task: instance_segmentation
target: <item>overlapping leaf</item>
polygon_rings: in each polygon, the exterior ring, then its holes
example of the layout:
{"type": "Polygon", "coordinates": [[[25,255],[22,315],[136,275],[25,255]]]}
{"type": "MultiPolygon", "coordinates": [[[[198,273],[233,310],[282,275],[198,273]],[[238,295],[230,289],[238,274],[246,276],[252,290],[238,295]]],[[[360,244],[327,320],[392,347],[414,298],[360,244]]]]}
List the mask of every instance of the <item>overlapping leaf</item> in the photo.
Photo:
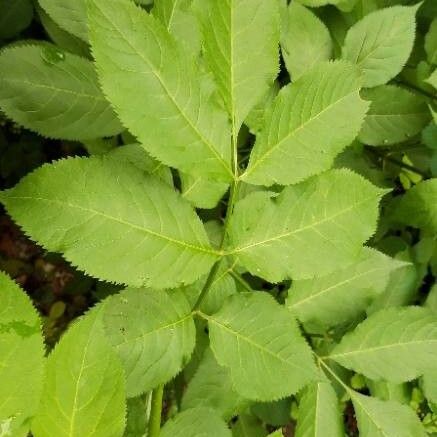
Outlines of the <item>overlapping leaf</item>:
{"type": "Polygon", "coordinates": [[[230,166],[230,127],[225,111],[215,102],[214,89],[209,78],[200,71],[194,58],[183,51],[164,25],[129,0],[93,0],[90,4],[89,13],[92,47],[103,89],[126,127],[135,135],[150,154],[166,164],[195,175],[214,177],[223,181],[230,181],[233,176],[230,166]]]}
{"type": "Polygon", "coordinates": [[[244,397],[255,400],[270,401],[295,393],[307,383],[317,377],[317,373],[310,349],[301,335],[296,322],[293,317],[286,309],[275,302],[272,297],[264,293],[242,293],[230,296],[219,312],[211,316],[201,315],[208,320],[211,347],[219,364],[230,368],[234,389],[244,397]]]}
{"type": "Polygon", "coordinates": [[[301,279],[324,275],[354,262],[360,251],[362,244],[375,232],[378,213],[378,201],[384,191],[377,188],[361,177],[347,170],[332,170],[302,183],[285,188],[280,195],[267,192],[252,193],[236,204],[234,214],[230,222],[229,240],[231,246],[228,252],[236,257],[240,263],[252,273],[273,282],[278,282],[286,278],[301,279]]]}
{"type": "Polygon", "coordinates": [[[47,376],[40,407],[32,425],[32,432],[35,437],[57,436],[62,437],[81,437],[85,436],[106,437],[118,437],[122,435],[125,425],[125,387],[123,370],[120,362],[104,336],[102,323],[103,305],[96,308],[69,329],[49,356],[47,364],[47,376]]]}
{"type": "Polygon", "coordinates": [[[204,0],[197,2],[204,40],[205,57],[217,82],[227,109],[234,122],[236,132],[252,108],[269,88],[272,84],[278,72],[279,64],[278,46],[279,42],[279,13],[277,1],[251,0],[204,0]]]}
{"type": "Polygon", "coordinates": [[[191,283],[207,272],[217,258],[217,252],[210,247],[202,224],[192,208],[173,189],[156,177],[146,175],[143,171],[125,161],[102,157],[68,159],[44,166],[27,176],[14,188],[1,193],[0,198],[11,216],[22,226],[26,233],[49,250],[63,253],[65,258],[90,274],[103,279],[135,286],[153,286],[164,288],[191,283]]]}
{"type": "Polygon", "coordinates": [[[409,7],[403,6],[396,6],[378,10],[369,14],[349,29],[345,39],[342,54],[343,58],[357,64],[362,70],[364,74],[364,87],[372,87],[384,84],[397,75],[402,69],[407,61],[413,46],[415,34],[415,16],[418,5],[409,7]]]}
{"type": "Polygon", "coordinates": [[[117,295],[110,298],[106,304],[104,320],[106,334],[120,357],[124,367],[127,380],[127,395],[133,397],[150,390],[161,384],[165,383],[175,376],[188,361],[195,344],[195,329],[190,307],[183,293],[175,292],[170,295],[165,292],[148,289],[128,289],[117,295]]]}
{"type": "Polygon", "coordinates": [[[338,346],[331,352],[330,357],[342,365],[375,380],[382,379],[397,383],[411,380],[434,368],[437,357],[437,317],[429,309],[418,307],[406,307],[385,309],[371,315],[353,331],[345,335],[338,346]]]}
{"type": "Polygon", "coordinates": [[[22,437],[26,436],[29,431],[29,423],[37,408],[40,399],[44,373],[44,342],[41,331],[39,317],[26,294],[5,274],[0,271],[0,299],[1,303],[0,318],[0,435],[22,437]]]}
{"type": "Polygon", "coordinates": [[[344,61],[337,62],[321,63],[294,83],[282,88],[274,102],[265,115],[264,127],[253,148],[247,170],[242,176],[243,181],[259,185],[271,185],[275,183],[283,185],[293,184],[330,168],[336,155],[352,142],[359,131],[369,104],[360,99],[359,92],[361,81],[358,68],[344,61]]]}
{"type": "Polygon", "coordinates": [[[0,0],[0,37],[5,39],[13,37],[30,25],[33,18],[33,8],[31,0],[16,0],[11,2],[10,0],[0,0]]]}
{"type": "Polygon", "coordinates": [[[99,88],[95,71],[91,62],[75,55],[67,53],[48,43],[10,47],[3,50],[0,55],[0,108],[15,121],[27,128],[49,137],[76,140],[89,139],[117,134],[123,129],[112,109],[99,88]]]}

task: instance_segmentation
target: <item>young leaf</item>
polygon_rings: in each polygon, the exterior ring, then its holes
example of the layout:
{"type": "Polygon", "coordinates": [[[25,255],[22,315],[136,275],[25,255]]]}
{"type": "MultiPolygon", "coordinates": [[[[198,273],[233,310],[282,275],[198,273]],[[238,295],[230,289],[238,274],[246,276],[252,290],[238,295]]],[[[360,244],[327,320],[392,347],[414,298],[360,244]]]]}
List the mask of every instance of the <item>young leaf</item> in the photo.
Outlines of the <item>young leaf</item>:
{"type": "Polygon", "coordinates": [[[27,128],[48,137],[75,140],[81,140],[114,135],[122,130],[120,123],[99,88],[95,71],[91,62],[75,55],[67,53],[47,42],[36,45],[23,45],[6,48],[0,54],[0,106],[7,116],[27,128]]]}
{"type": "Polygon", "coordinates": [[[93,0],[90,4],[89,13],[92,47],[103,89],[123,122],[138,139],[150,154],[166,164],[188,173],[229,181],[234,177],[230,167],[230,129],[226,114],[214,100],[214,89],[206,76],[201,73],[194,58],[183,52],[166,28],[152,16],[128,0],[93,0]]]}
{"type": "Polygon", "coordinates": [[[215,411],[208,408],[199,408],[201,407],[188,410],[178,414],[168,421],[161,430],[160,437],[203,437],[207,436],[222,437],[231,437],[231,433],[225,423],[215,411]]]}
{"type": "Polygon", "coordinates": [[[287,306],[302,323],[314,323],[329,327],[341,324],[352,319],[364,311],[375,296],[383,293],[387,286],[391,272],[405,265],[405,263],[386,256],[370,248],[363,248],[362,252],[354,264],[326,276],[294,281],[288,293],[287,306]]]}
{"type": "Polygon", "coordinates": [[[208,348],[205,352],[197,370],[190,382],[182,400],[182,410],[199,407],[206,407],[216,410],[226,420],[230,419],[247,406],[248,402],[234,391],[230,374],[229,369],[218,364],[211,350],[208,348]]]}
{"type": "Polygon", "coordinates": [[[420,97],[401,88],[391,85],[383,86],[367,90],[361,95],[367,100],[371,100],[371,105],[359,135],[359,139],[362,143],[375,146],[399,143],[407,140],[419,133],[429,122],[431,117],[426,102],[420,97]]]}
{"type": "Polygon", "coordinates": [[[165,383],[175,376],[189,360],[195,344],[195,329],[190,307],[182,292],[176,292],[170,295],[165,292],[148,289],[127,289],[119,294],[109,298],[106,304],[104,319],[105,330],[110,342],[120,357],[124,367],[127,381],[126,385],[127,395],[131,397],[137,396],[156,387],[161,384],[165,383]]]}
{"type": "Polygon", "coordinates": [[[283,185],[293,184],[330,168],[336,155],[352,142],[359,131],[369,104],[360,99],[359,92],[361,82],[357,68],[343,61],[321,63],[294,83],[282,88],[265,117],[264,127],[254,146],[246,172],[241,177],[243,181],[258,185],[271,185],[275,183],[283,185]]]}
{"type": "Polygon", "coordinates": [[[295,437],[344,437],[344,429],[338,400],[335,392],[330,383],[321,381],[310,384],[304,390],[299,405],[296,433],[295,437]]]}
{"type": "Polygon", "coordinates": [[[29,423],[39,403],[43,381],[44,367],[44,343],[41,331],[39,317],[27,295],[20,289],[18,285],[5,274],[0,271],[0,299],[2,303],[0,313],[0,435],[23,437],[29,433],[29,423]]]}
{"type": "Polygon", "coordinates": [[[7,39],[13,37],[29,26],[33,18],[33,8],[31,0],[16,0],[12,1],[8,0],[0,0],[0,39],[7,39]]]}
{"type": "Polygon", "coordinates": [[[375,380],[384,379],[395,383],[399,383],[411,380],[434,368],[437,357],[437,316],[427,309],[419,307],[406,307],[385,309],[371,315],[353,331],[345,335],[339,344],[331,351],[330,358],[344,366],[375,380]]]}
{"type": "Polygon", "coordinates": [[[198,9],[204,38],[204,47],[205,57],[215,78],[227,109],[233,121],[235,134],[250,111],[272,84],[278,72],[279,66],[279,58],[278,49],[280,24],[278,2],[261,0],[202,0],[196,3],[198,9]]]}
{"type": "Polygon", "coordinates": [[[21,225],[27,234],[51,251],[62,252],[65,258],[89,274],[105,280],[136,286],[155,286],[159,288],[168,288],[193,282],[208,271],[219,254],[209,246],[207,236],[202,224],[192,208],[171,188],[156,177],[150,176],[129,163],[107,157],[96,156],[89,158],[73,158],[46,165],[25,177],[15,188],[2,192],[0,197],[10,215],[21,225]]]}
{"type": "Polygon", "coordinates": [[[38,0],[39,4],[45,11],[59,26],[75,36],[86,42],[88,41],[87,16],[87,0],[38,0]]]}
{"type": "Polygon", "coordinates": [[[285,20],[286,24],[281,31],[281,44],[282,52],[287,69],[293,82],[305,73],[310,70],[318,63],[329,60],[332,54],[332,42],[331,37],[327,28],[321,20],[312,12],[297,2],[293,1],[288,7],[287,16],[285,20]]]}
{"type": "Polygon", "coordinates": [[[265,293],[240,293],[229,297],[219,312],[211,316],[201,315],[208,320],[211,347],[219,364],[229,368],[235,390],[244,397],[252,400],[271,401],[295,393],[307,383],[312,380],[317,378],[317,372],[310,349],[301,335],[295,320],[291,314],[283,307],[276,303],[273,298],[265,293]]]}
{"type": "Polygon", "coordinates": [[[125,425],[125,409],[124,376],[121,364],[104,336],[102,321],[104,304],[94,309],[69,329],[48,357],[47,366],[47,374],[41,403],[37,415],[32,424],[32,432],[35,437],[57,436],[62,437],[81,437],[85,436],[106,437],[111,436],[116,437],[122,435],[125,425]]]}
{"type": "Polygon", "coordinates": [[[354,407],[360,433],[360,437],[424,437],[427,435],[419,419],[410,407],[394,401],[382,401],[378,399],[366,396],[351,390],[351,397],[354,407]]]}
{"type": "Polygon", "coordinates": [[[375,187],[363,178],[347,170],[332,170],[323,174],[296,185],[285,188],[279,196],[270,192],[261,192],[253,193],[237,203],[229,227],[230,253],[253,274],[274,282],[278,282],[286,278],[301,279],[324,275],[353,263],[360,252],[362,244],[375,232],[378,213],[378,202],[384,191],[375,187]]]}
{"type": "Polygon", "coordinates": [[[346,36],[342,52],[342,58],[355,63],[362,69],[364,75],[364,87],[372,87],[384,84],[397,75],[402,69],[407,61],[413,47],[415,32],[415,15],[420,4],[411,7],[397,6],[378,10],[369,14],[350,28],[346,36]]]}

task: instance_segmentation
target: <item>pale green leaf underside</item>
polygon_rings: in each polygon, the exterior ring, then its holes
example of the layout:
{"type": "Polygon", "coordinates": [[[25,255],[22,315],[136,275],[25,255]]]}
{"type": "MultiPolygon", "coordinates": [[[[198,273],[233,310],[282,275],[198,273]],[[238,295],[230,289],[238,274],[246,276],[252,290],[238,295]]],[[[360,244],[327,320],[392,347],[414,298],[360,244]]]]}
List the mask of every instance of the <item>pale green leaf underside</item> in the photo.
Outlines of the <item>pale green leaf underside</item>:
{"type": "Polygon", "coordinates": [[[0,432],[7,427],[14,437],[23,437],[27,435],[29,430],[29,420],[34,414],[40,398],[43,380],[44,366],[44,342],[40,327],[40,319],[30,300],[14,281],[0,271],[0,382],[0,432]]]}
{"type": "Polygon", "coordinates": [[[202,0],[197,3],[203,33],[205,58],[215,78],[229,114],[234,121],[237,130],[253,107],[273,83],[279,69],[279,55],[278,51],[279,37],[279,10],[277,1],[253,0],[202,0]]]}
{"type": "Polygon", "coordinates": [[[437,317],[429,309],[418,307],[406,307],[385,309],[371,315],[353,331],[345,335],[338,346],[331,352],[330,357],[342,365],[375,380],[384,379],[391,382],[398,383],[411,380],[434,368],[437,357],[437,317]]]}
{"type": "Polygon", "coordinates": [[[304,390],[299,405],[296,433],[295,437],[344,437],[344,430],[342,418],[336,393],[330,383],[322,381],[310,384],[304,390]]]}
{"type": "Polygon", "coordinates": [[[90,4],[89,13],[92,47],[103,89],[123,123],[138,139],[150,154],[166,164],[192,174],[229,181],[233,176],[230,166],[230,128],[226,113],[214,100],[214,89],[208,77],[201,72],[195,60],[188,53],[184,53],[164,25],[129,0],[93,0],[90,4]]]}
{"type": "Polygon", "coordinates": [[[392,217],[394,221],[407,225],[423,229],[433,234],[437,234],[437,178],[432,179],[421,182],[409,190],[400,198],[395,200],[391,209],[392,217]]]}
{"type": "Polygon", "coordinates": [[[229,420],[244,408],[249,402],[237,394],[233,388],[229,369],[218,364],[211,350],[208,348],[205,352],[197,370],[190,382],[186,390],[182,399],[182,410],[199,407],[207,407],[213,409],[219,413],[225,420],[229,420]]]}
{"type": "Polygon", "coordinates": [[[96,74],[92,63],[84,58],[65,52],[48,43],[42,43],[38,45],[8,47],[0,52],[0,108],[12,119],[25,127],[48,137],[75,140],[89,139],[117,134],[123,129],[108,102],[99,88],[96,74]]]}
{"type": "Polygon", "coordinates": [[[88,41],[87,16],[87,0],[38,0],[39,3],[49,16],[62,28],[84,41],[88,41]]]}
{"type": "Polygon", "coordinates": [[[414,412],[412,408],[394,401],[384,401],[355,392],[351,392],[351,396],[358,424],[359,432],[360,437],[424,437],[427,435],[419,419],[414,412]]]}
{"type": "Polygon", "coordinates": [[[175,416],[166,423],[160,432],[160,437],[231,437],[231,433],[226,424],[220,417],[218,413],[211,409],[207,408],[193,408],[180,413],[175,416]]]}
{"type": "Polygon", "coordinates": [[[302,280],[293,281],[292,285],[288,293],[287,306],[296,316],[299,320],[307,324],[315,323],[324,327],[329,327],[341,324],[350,320],[364,311],[375,297],[383,293],[387,286],[391,272],[405,265],[403,262],[393,259],[374,250],[366,247],[354,263],[342,269],[325,276],[302,280]]]}
{"type": "Polygon", "coordinates": [[[351,143],[360,130],[368,105],[359,96],[361,81],[358,70],[355,66],[343,61],[319,63],[315,68],[301,77],[295,82],[281,89],[273,104],[266,113],[263,128],[253,148],[247,170],[241,177],[243,181],[258,185],[271,185],[275,183],[282,185],[293,184],[330,168],[336,155],[351,143]]]}
{"type": "Polygon", "coordinates": [[[129,163],[107,157],[92,157],[62,160],[50,165],[45,165],[27,176],[14,188],[1,193],[0,197],[8,212],[27,234],[49,250],[63,253],[66,259],[89,274],[101,279],[134,286],[151,286],[166,288],[193,282],[208,271],[217,258],[217,252],[210,247],[203,225],[190,205],[165,183],[153,176],[149,176],[129,163]]]}
{"type": "Polygon", "coordinates": [[[125,387],[123,369],[115,353],[104,336],[102,320],[104,304],[93,310],[68,329],[48,358],[46,380],[41,403],[36,417],[32,425],[32,432],[35,437],[55,436],[60,437],[81,437],[85,436],[102,437],[121,437],[125,426],[125,387]]]}
{"type": "Polygon", "coordinates": [[[332,42],[331,37],[327,28],[324,24],[314,13],[297,2],[293,1],[288,7],[288,12],[285,20],[286,24],[281,32],[281,44],[282,52],[287,69],[290,75],[293,82],[320,62],[330,60],[332,53],[332,42]]]}
{"type": "Polygon", "coordinates": [[[425,101],[418,95],[392,85],[387,85],[366,90],[362,95],[364,99],[371,101],[371,105],[359,135],[359,139],[362,143],[375,146],[383,146],[402,142],[421,132],[430,120],[430,113],[425,101]]]}
{"type": "Polygon", "coordinates": [[[211,347],[219,364],[229,368],[235,390],[244,397],[252,400],[271,401],[295,393],[307,383],[318,376],[310,349],[301,335],[294,318],[286,309],[275,302],[272,297],[264,293],[241,293],[229,297],[219,312],[211,316],[201,315],[208,320],[211,347]]]}
{"type": "Polygon", "coordinates": [[[342,58],[357,64],[362,70],[364,74],[364,87],[372,87],[384,84],[397,75],[402,69],[407,61],[413,47],[415,32],[415,16],[418,5],[410,7],[398,6],[378,10],[369,14],[350,28],[346,36],[342,52],[342,58]]]}
{"type": "Polygon", "coordinates": [[[285,188],[279,196],[266,192],[259,192],[251,194],[237,204],[230,223],[229,238],[231,247],[228,252],[253,274],[274,282],[278,282],[286,278],[301,279],[324,275],[354,262],[360,251],[363,243],[375,232],[378,213],[379,199],[384,191],[375,187],[362,177],[347,170],[332,170],[299,184],[285,188]]]}
{"type": "Polygon", "coordinates": [[[127,396],[133,397],[150,390],[161,384],[165,383],[175,376],[188,361],[194,348],[195,342],[195,329],[190,307],[184,295],[180,292],[175,292],[170,295],[166,292],[149,289],[126,289],[121,293],[108,299],[105,308],[104,324],[106,333],[112,345],[116,350],[123,364],[127,380],[127,396]]]}

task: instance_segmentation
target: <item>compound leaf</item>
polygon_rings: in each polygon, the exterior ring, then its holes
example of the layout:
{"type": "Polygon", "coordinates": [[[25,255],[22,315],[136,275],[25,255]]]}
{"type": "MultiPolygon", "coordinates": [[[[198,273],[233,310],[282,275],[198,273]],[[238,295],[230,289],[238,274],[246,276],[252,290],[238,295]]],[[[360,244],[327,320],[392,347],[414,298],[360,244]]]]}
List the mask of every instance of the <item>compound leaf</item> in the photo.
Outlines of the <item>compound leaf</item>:
{"type": "Polygon", "coordinates": [[[195,342],[195,329],[190,307],[183,293],[175,292],[170,295],[166,292],[147,289],[127,289],[117,295],[110,297],[106,303],[104,319],[105,330],[110,342],[120,357],[124,367],[127,381],[127,393],[130,398],[150,390],[168,381],[177,374],[188,361],[194,348],[195,342]]]}
{"type": "Polygon", "coordinates": [[[280,20],[278,2],[274,1],[254,0],[202,0],[197,3],[204,41],[204,47],[205,57],[215,78],[227,109],[234,122],[236,132],[253,107],[267,91],[272,84],[279,70],[279,56],[278,52],[280,20]]]}
{"type": "Polygon", "coordinates": [[[359,257],[352,265],[325,276],[293,281],[292,285],[288,293],[287,306],[299,320],[306,324],[314,323],[326,327],[334,326],[349,321],[364,311],[375,297],[383,293],[389,281],[391,272],[406,265],[406,263],[393,259],[381,253],[369,248],[364,248],[359,257]]]}
{"type": "Polygon", "coordinates": [[[344,336],[339,345],[332,350],[330,357],[345,367],[352,369],[374,380],[384,379],[395,383],[399,383],[411,380],[434,368],[437,357],[437,317],[429,309],[418,307],[405,307],[384,309],[371,315],[353,330],[344,336]]]}
{"type": "Polygon", "coordinates": [[[57,436],[61,437],[104,436],[118,437],[122,435],[125,425],[125,387],[123,370],[121,364],[104,335],[102,320],[104,305],[99,305],[69,329],[48,357],[47,364],[47,374],[41,403],[37,415],[32,424],[32,432],[35,437],[57,436]]]}
{"type": "Polygon", "coordinates": [[[243,181],[258,185],[271,185],[275,183],[283,185],[293,184],[330,168],[336,155],[351,143],[360,130],[368,105],[359,96],[361,81],[358,70],[355,66],[343,61],[318,64],[315,68],[301,77],[294,83],[282,88],[265,116],[264,127],[254,146],[246,172],[241,177],[243,181]]]}
{"type": "Polygon", "coordinates": [[[6,48],[0,53],[0,106],[7,116],[27,128],[48,137],[75,140],[81,140],[114,135],[123,130],[116,116],[99,88],[96,74],[92,63],[84,58],[65,52],[48,42],[29,46],[23,45],[6,48]]]}
{"type": "Polygon", "coordinates": [[[419,5],[409,7],[397,6],[378,10],[369,14],[350,28],[346,36],[342,52],[342,58],[355,63],[362,69],[364,76],[364,87],[372,87],[384,84],[397,75],[402,69],[407,61],[413,47],[415,32],[415,15],[419,5]]]}
{"type": "Polygon", "coordinates": [[[383,401],[376,398],[366,396],[351,390],[351,397],[354,407],[360,433],[360,437],[424,437],[427,435],[419,419],[414,412],[409,406],[403,405],[395,401],[383,401]]]}
{"type": "Polygon", "coordinates": [[[27,234],[51,251],[62,252],[67,260],[92,275],[98,278],[134,286],[152,286],[160,288],[168,288],[193,282],[208,271],[217,258],[217,252],[210,247],[204,227],[191,206],[178,195],[173,189],[156,177],[150,176],[127,162],[102,156],[87,158],[72,158],[44,166],[22,179],[16,187],[1,193],[0,197],[10,215],[21,225],[27,234]]]}
{"type": "Polygon", "coordinates": [[[34,414],[39,402],[42,388],[45,361],[44,356],[44,342],[41,331],[39,317],[29,298],[12,279],[0,271],[0,299],[1,303],[0,318],[0,435],[22,437],[28,435],[29,429],[29,421],[34,414]]]}
{"type": "Polygon", "coordinates": [[[417,134],[429,123],[431,117],[426,102],[420,97],[401,88],[391,85],[386,85],[367,90],[361,95],[367,100],[371,100],[371,105],[359,135],[359,139],[362,143],[375,146],[396,144],[405,141],[417,134]]]}
{"type": "Polygon", "coordinates": [[[188,173],[229,181],[234,177],[230,167],[230,128],[226,113],[214,100],[214,88],[206,75],[202,74],[194,58],[184,52],[163,24],[129,0],[93,0],[90,4],[89,13],[92,47],[103,89],[123,122],[152,156],[169,165],[188,173]]]}
{"type": "Polygon", "coordinates": [[[219,312],[211,316],[201,315],[208,320],[211,347],[219,364],[229,368],[235,390],[245,398],[254,400],[271,401],[295,393],[307,383],[312,380],[317,378],[317,372],[310,349],[301,335],[294,317],[283,307],[276,303],[273,298],[265,293],[239,293],[229,297],[219,312]]]}
{"type": "Polygon", "coordinates": [[[293,81],[297,80],[303,74],[310,70],[320,62],[330,60],[332,53],[332,42],[331,37],[327,28],[321,20],[312,12],[300,4],[293,1],[288,7],[288,12],[285,20],[286,24],[281,31],[281,44],[282,52],[287,69],[290,74],[293,81]]]}
{"type": "Polygon", "coordinates": [[[348,170],[332,170],[299,184],[285,188],[279,195],[269,192],[259,192],[253,193],[237,203],[229,227],[229,242],[231,246],[228,252],[253,274],[275,283],[290,277],[294,279],[303,279],[327,274],[353,263],[360,253],[362,244],[375,232],[378,213],[378,202],[384,191],[377,188],[360,176],[348,170]]]}
{"type": "Polygon", "coordinates": [[[199,407],[184,411],[178,414],[168,421],[161,430],[160,437],[202,437],[206,436],[223,437],[231,437],[231,433],[226,424],[220,417],[218,413],[208,408],[199,407]]]}
{"type": "Polygon", "coordinates": [[[322,381],[310,384],[304,389],[299,405],[296,433],[296,437],[323,437],[328,435],[331,437],[344,437],[344,431],[343,423],[338,401],[337,396],[332,386],[329,382],[322,381]]]}

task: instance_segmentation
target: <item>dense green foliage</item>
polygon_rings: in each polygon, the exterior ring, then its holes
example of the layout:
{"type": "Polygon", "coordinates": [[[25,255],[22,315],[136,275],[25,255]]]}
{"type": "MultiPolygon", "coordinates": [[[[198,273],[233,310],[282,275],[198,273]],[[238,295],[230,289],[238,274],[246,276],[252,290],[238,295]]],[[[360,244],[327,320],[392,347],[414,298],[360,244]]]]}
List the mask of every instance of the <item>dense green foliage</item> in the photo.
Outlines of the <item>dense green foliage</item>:
{"type": "Polygon", "coordinates": [[[0,0],[0,110],[17,124],[46,138],[79,142],[86,153],[44,164],[25,175],[16,185],[0,192],[1,204],[26,235],[48,251],[59,253],[86,277],[116,285],[98,298],[97,304],[71,324],[52,350],[45,352],[41,318],[24,291],[6,273],[0,273],[0,436],[203,437],[279,437],[293,431],[296,437],[342,437],[346,434],[367,437],[417,437],[437,434],[437,252],[437,4],[432,0],[416,3],[402,0],[127,0],[0,0]],[[24,34],[35,13],[49,40],[27,39],[24,34]]]}

